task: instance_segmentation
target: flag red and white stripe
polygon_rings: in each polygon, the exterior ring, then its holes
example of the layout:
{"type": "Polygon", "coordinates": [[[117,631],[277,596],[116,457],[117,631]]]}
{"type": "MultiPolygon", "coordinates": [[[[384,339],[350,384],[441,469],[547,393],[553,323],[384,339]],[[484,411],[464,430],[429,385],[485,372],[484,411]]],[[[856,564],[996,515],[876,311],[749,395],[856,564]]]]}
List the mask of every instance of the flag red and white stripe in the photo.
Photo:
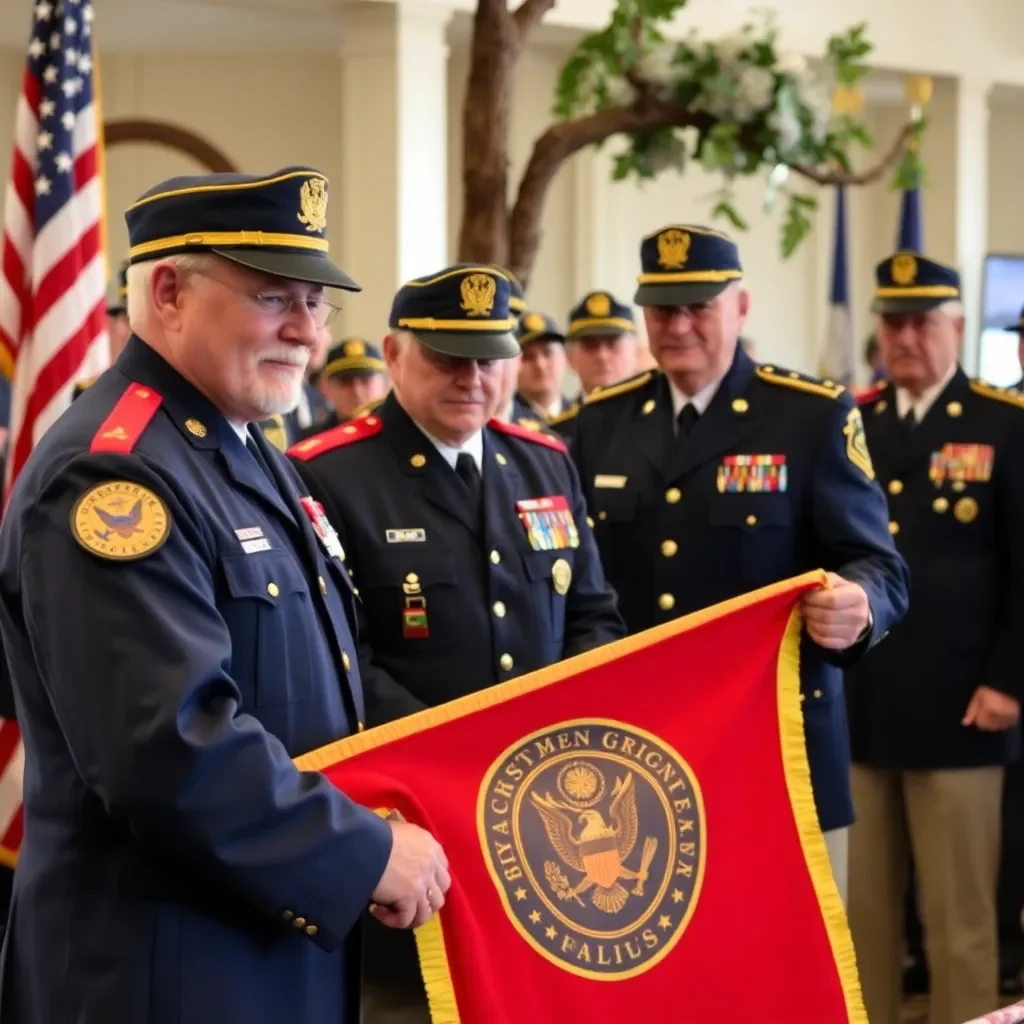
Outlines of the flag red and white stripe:
{"type": "MultiPolygon", "coordinates": [[[[16,113],[12,168],[5,196],[2,244],[0,248],[0,365],[13,381],[5,485],[7,496],[37,441],[69,405],[75,381],[102,371],[109,361],[105,305],[107,271],[103,243],[102,131],[94,85],[93,8],[86,0],[39,0],[32,5],[32,30],[16,113]]],[[[15,723],[0,718],[0,862],[14,859],[21,839],[21,770],[23,752],[15,723]]]]}

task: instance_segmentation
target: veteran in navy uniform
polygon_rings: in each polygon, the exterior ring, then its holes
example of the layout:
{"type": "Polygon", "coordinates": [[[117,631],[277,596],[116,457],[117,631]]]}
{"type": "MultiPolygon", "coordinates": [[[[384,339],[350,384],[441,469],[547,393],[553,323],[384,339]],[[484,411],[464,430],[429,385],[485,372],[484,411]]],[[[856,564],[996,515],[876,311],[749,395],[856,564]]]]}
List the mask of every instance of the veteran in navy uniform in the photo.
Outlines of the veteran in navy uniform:
{"type": "Polygon", "coordinates": [[[899,251],[878,265],[874,308],[889,382],[860,398],[867,436],[880,481],[888,493],[890,529],[911,573],[910,612],[888,640],[848,671],[847,694],[853,762],[853,794],[857,819],[850,842],[850,919],[871,1024],[895,1024],[900,1018],[902,914],[908,857],[912,854],[931,973],[931,1024],[959,1024],[997,1006],[996,888],[1004,766],[1020,754],[1019,715],[1024,686],[1019,643],[1024,632],[1024,396],[968,378],[957,363],[964,324],[958,272],[921,254],[899,251]]]}
{"type": "MultiPolygon", "coordinates": [[[[645,373],[589,396],[574,419],[572,445],[606,572],[631,633],[817,567],[831,571],[831,588],[807,595],[801,605],[806,625],[801,661],[806,737],[820,825],[828,833],[851,823],[848,748],[840,669],[879,641],[903,614],[906,603],[906,571],[889,534],[884,495],[875,480],[857,408],[842,387],[770,366],[756,366],[737,344],[749,304],[736,245],[722,233],[702,227],[670,226],[643,240],[637,303],[643,307],[652,351],[662,371],[645,373]]],[[[844,875],[845,834],[828,836],[840,886],[844,875]]]]}
{"type": "Polygon", "coordinates": [[[232,174],[171,179],[147,193],[126,212],[131,247],[131,316],[135,333],[116,363],[46,432],[19,477],[0,531],[0,627],[25,745],[25,828],[0,976],[0,1016],[5,1024],[90,1024],[355,1023],[357,924],[368,905],[395,927],[419,924],[441,904],[449,881],[442,850],[426,832],[355,805],[318,773],[297,771],[292,758],[359,730],[366,714],[356,654],[354,597],[335,536],[289,464],[252,424],[294,406],[317,333],[332,311],[323,288],[359,289],[330,259],[326,234],[327,180],[313,168],[289,167],[265,178],[232,174]]]}
{"type": "Polygon", "coordinates": [[[379,347],[362,338],[350,337],[333,344],[328,351],[325,364],[320,376],[319,383],[331,405],[331,412],[323,422],[304,432],[302,438],[295,438],[296,441],[331,428],[355,417],[362,408],[383,400],[389,387],[386,365],[379,347]]]}
{"type": "Polygon", "coordinates": [[[565,336],[552,316],[536,311],[526,311],[520,320],[517,335],[522,354],[518,370],[515,400],[522,416],[546,424],[566,411],[569,405],[561,390],[566,365],[565,336]]]}
{"type": "MultiPolygon", "coordinates": [[[[508,306],[509,283],[496,268],[459,265],[408,283],[395,295],[383,350],[394,384],[392,393],[375,413],[303,442],[292,451],[298,469],[337,527],[365,615],[364,675],[370,723],[383,722],[478,691],[620,638],[626,632],[602,572],[578,480],[563,443],[554,436],[495,419],[503,362],[518,351],[508,306]],[[352,480],[373,481],[371,486],[351,488],[352,480]]],[[[366,1024],[429,1022],[412,944],[368,942],[366,1024]]]]}

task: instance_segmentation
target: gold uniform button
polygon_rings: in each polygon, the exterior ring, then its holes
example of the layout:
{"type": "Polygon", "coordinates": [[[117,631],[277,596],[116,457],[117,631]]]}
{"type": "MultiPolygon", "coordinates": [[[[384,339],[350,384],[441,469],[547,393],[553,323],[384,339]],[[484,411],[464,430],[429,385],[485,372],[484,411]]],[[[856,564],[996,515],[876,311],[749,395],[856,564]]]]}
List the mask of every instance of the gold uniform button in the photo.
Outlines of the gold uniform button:
{"type": "Polygon", "coordinates": [[[963,492],[966,488],[966,483],[962,480],[957,480],[952,483],[953,490],[957,492],[963,492]]]}
{"type": "Polygon", "coordinates": [[[677,488],[669,488],[665,493],[665,499],[668,503],[673,504],[678,503],[682,497],[682,492],[677,488]]]}
{"type": "Polygon", "coordinates": [[[607,520],[607,512],[603,510],[598,512],[598,519],[602,521],[607,520]]]}
{"type": "Polygon", "coordinates": [[[300,929],[304,928],[307,922],[305,918],[301,916],[296,916],[293,921],[293,925],[296,929],[300,929]]]}
{"type": "Polygon", "coordinates": [[[490,553],[490,560],[493,565],[498,565],[501,561],[501,557],[500,553],[496,550],[492,550],[490,553]]]}
{"type": "Polygon", "coordinates": [[[267,592],[271,597],[275,598],[279,596],[280,590],[277,584],[273,582],[269,582],[267,586],[267,592]]]}
{"type": "Polygon", "coordinates": [[[678,544],[673,540],[664,540],[661,545],[661,552],[664,557],[672,557],[678,552],[678,544]]]}
{"type": "Polygon", "coordinates": [[[747,525],[751,527],[757,524],[757,516],[752,514],[747,516],[745,521],[747,525]]]}
{"type": "Polygon", "coordinates": [[[507,465],[507,460],[505,456],[501,453],[495,453],[495,459],[498,464],[502,466],[507,465]]]}
{"type": "Polygon", "coordinates": [[[421,454],[414,454],[409,460],[411,465],[415,468],[422,468],[426,463],[426,457],[421,454]]]}
{"type": "Polygon", "coordinates": [[[503,618],[506,613],[506,607],[504,603],[500,601],[498,601],[493,604],[492,609],[496,617],[503,618]]]}
{"type": "Polygon", "coordinates": [[[950,417],[957,418],[961,416],[963,411],[963,408],[961,403],[957,401],[952,401],[947,406],[947,412],[950,417]]]}
{"type": "Polygon", "coordinates": [[[800,701],[801,703],[805,702],[806,698],[806,694],[802,693],[800,695],[800,701]]]}
{"type": "Polygon", "coordinates": [[[347,674],[351,669],[351,660],[349,655],[346,651],[342,651],[342,661],[343,667],[347,674]]]}
{"type": "Polygon", "coordinates": [[[506,671],[511,670],[514,664],[513,658],[510,654],[506,653],[500,657],[500,665],[502,669],[506,671]]]}
{"type": "Polygon", "coordinates": [[[418,574],[414,573],[408,573],[405,578],[406,583],[414,584],[419,583],[419,579],[418,574]]]}
{"type": "Polygon", "coordinates": [[[326,582],[321,575],[318,580],[320,590],[323,596],[327,595],[328,590],[326,582]]]}
{"type": "Polygon", "coordinates": [[[901,494],[904,488],[902,481],[893,479],[895,480],[890,481],[888,485],[888,492],[892,495],[897,495],[901,494]]]}
{"type": "Polygon", "coordinates": [[[295,915],[291,910],[284,910],[281,915],[283,920],[286,922],[291,922],[295,915]]]}
{"type": "Polygon", "coordinates": [[[644,404],[641,411],[644,416],[649,415],[654,409],[656,405],[655,401],[652,399],[648,399],[644,404]]]}
{"type": "Polygon", "coordinates": [[[938,497],[933,502],[932,507],[935,512],[941,514],[945,513],[949,508],[949,500],[944,497],[938,497]]]}
{"type": "Polygon", "coordinates": [[[740,414],[745,413],[749,410],[749,404],[747,400],[742,398],[738,398],[732,401],[732,407],[733,411],[740,414]]]}
{"type": "Polygon", "coordinates": [[[813,697],[816,699],[821,699],[823,695],[821,690],[815,690],[813,693],[813,697]]]}
{"type": "Polygon", "coordinates": [[[661,594],[658,599],[658,606],[664,611],[671,610],[675,604],[675,599],[673,595],[665,593],[667,594],[661,594]]]}
{"type": "Polygon", "coordinates": [[[890,521],[888,525],[889,531],[891,535],[895,536],[899,532],[900,528],[898,522],[890,521]]]}
{"type": "Polygon", "coordinates": [[[305,934],[312,938],[318,934],[318,926],[311,924],[305,927],[305,934]]]}

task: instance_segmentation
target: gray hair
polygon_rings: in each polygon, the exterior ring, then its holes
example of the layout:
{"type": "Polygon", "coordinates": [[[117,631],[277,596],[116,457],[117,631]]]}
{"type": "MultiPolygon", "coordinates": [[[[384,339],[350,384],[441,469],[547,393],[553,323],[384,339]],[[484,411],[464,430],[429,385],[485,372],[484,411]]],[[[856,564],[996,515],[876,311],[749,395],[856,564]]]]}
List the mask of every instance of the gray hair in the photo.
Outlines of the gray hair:
{"type": "Polygon", "coordinates": [[[172,264],[181,270],[187,272],[196,272],[207,270],[219,257],[202,253],[186,253],[132,264],[128,268],[126,277],[127,289],[127,313],[130,326],[135,333],[140,333],[145,330],[150,312],[149,296],[151,280],[157,266],[164,264],[172,264]]]}

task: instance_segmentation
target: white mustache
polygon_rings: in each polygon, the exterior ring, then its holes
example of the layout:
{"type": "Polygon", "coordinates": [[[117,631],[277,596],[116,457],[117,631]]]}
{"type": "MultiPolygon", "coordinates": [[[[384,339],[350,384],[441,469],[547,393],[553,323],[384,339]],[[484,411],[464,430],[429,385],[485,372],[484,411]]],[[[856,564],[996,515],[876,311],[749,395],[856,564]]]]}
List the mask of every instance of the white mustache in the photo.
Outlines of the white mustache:
{"type": "Polygon", "coordinates": [[[262,353],[258,358],[258,362],[271,361],[284,363],[298,367],[305,368],[308,363],[309,357],[308,351],[301,349],[290,348],[262,353]]]}

